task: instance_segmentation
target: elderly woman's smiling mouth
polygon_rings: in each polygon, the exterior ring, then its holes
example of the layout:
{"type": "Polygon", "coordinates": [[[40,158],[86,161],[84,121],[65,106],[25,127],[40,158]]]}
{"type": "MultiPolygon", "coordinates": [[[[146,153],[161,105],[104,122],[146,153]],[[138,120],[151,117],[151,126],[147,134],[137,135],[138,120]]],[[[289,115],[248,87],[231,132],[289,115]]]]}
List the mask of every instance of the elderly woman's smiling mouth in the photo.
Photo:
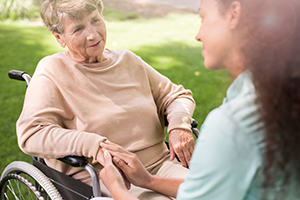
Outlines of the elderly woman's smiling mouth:
{"type": "Polygon", "coordinates": [[[91,48],[98,47],[100,45],[101,41],[101,40],[96,43],[88,47],[91,48]]]}

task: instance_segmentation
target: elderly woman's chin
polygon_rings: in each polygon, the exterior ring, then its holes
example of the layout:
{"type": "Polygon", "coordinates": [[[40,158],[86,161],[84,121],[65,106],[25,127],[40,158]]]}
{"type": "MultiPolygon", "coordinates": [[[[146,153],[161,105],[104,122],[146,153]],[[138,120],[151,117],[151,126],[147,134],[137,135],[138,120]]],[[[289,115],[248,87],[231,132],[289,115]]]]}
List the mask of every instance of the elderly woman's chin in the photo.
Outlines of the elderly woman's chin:
{"type": "Polygon", "coordinates": [[[100,44],[96,45],[97,46],[88,47],[86,52],[87,54],[87,59],[91,61],[92,59],[93,61],[91,62],[101,62],[105,60],[106,59],[104,55],[105,43],[104,41],[101,41],[100,44]]]}
{"type": "Polygon", "coordinates": [[[100,40],[102,41],[96,45],[90,46],[84,49],[78,51],[78,48],[77,50],[71,49],[67,52],[67,55],[72,58],[75,62],[82,63],[98,63],[103,61],[106,60],[106,56],[104,54],[105,47],[105,43],[104,40],[100,40]]]}

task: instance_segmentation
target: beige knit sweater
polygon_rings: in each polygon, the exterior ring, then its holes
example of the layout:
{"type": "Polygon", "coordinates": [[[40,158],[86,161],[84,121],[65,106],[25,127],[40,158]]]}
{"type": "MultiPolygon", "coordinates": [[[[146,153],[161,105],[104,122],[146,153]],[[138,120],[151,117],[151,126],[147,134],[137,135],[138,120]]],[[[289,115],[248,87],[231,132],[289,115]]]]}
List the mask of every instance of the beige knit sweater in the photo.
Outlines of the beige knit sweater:
{"type": "Polygon", "coordinates": [[[27,154],[44,158],[48,165],[66,174],[76,174],[80,169],[72,168],[56,160],[56,158],[72,155],[84,156],[94,158],[100,149],[99,145],[101,141],[107,139],[124,147],[128,150],[136,153],[146,167],[151,168],[157,165],[168,153],[164,140],[163,116],[166,114],[169,122],[168,131],[178,128],[190,130],[191,117],[195,106],[191,91],[185,89],[181,86],[173,84],[170,80],[153,69],[139,57],[127,50],[112,50],[106,49],[105,52],[108,57],[104,62],[92,64],[84,64],[75,62],[64,53],[59,53],[43,58],[39,63],[27,90],[23,109],[17,124],[18,143],[21,149],[27,154]]]}

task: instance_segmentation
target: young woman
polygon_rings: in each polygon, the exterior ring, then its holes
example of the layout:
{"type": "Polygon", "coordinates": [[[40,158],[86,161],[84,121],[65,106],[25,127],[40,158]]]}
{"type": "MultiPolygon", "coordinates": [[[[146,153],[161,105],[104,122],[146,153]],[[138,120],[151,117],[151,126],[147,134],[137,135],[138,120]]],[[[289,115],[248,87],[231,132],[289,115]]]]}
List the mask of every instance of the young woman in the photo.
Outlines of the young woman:
{"type": "Polygon", "coordinates": [[[102,144],[106,165],[100,175],[115,199],[134,199],[126,190],[114,165],[122,170],[131,183],[143,187],[184,200],[221,199],[299,199],[300,165],[300,91],[300,3],[295,0],[201,0],[199,13],[202,20],[202,24],[196,40],[203,43],[203,50],[202,54],[205,59],[205,66],[210,70],[225,69],[229,70],[234,79],[221,106],[212,111],[208,116],[201,128],[201,135],[198,140],[190,164],[190,171],[185,180],[164,178],[151,175],[145,170],[135,156],[118,146],[108,142],[102,144]]]}

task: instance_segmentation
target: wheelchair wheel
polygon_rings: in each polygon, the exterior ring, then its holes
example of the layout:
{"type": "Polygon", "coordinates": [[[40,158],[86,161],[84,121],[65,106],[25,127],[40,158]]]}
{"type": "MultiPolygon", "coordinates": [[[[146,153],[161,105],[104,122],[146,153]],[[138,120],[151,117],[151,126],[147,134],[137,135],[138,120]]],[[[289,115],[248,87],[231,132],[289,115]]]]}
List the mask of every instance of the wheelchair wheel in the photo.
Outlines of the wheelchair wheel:
{"type": "Polygon", "coordinates": [[[13,199],[18,200],[32,199],[45,200],[61,200],[63,199],[55,187],[51,182],[48,177],[47,177],[38,169],[32,165],[28,164],[27,162],[16,161],[9,164],[4,170],[1,176],[0,187],[0,199],[3,200],[13,199]]]}

